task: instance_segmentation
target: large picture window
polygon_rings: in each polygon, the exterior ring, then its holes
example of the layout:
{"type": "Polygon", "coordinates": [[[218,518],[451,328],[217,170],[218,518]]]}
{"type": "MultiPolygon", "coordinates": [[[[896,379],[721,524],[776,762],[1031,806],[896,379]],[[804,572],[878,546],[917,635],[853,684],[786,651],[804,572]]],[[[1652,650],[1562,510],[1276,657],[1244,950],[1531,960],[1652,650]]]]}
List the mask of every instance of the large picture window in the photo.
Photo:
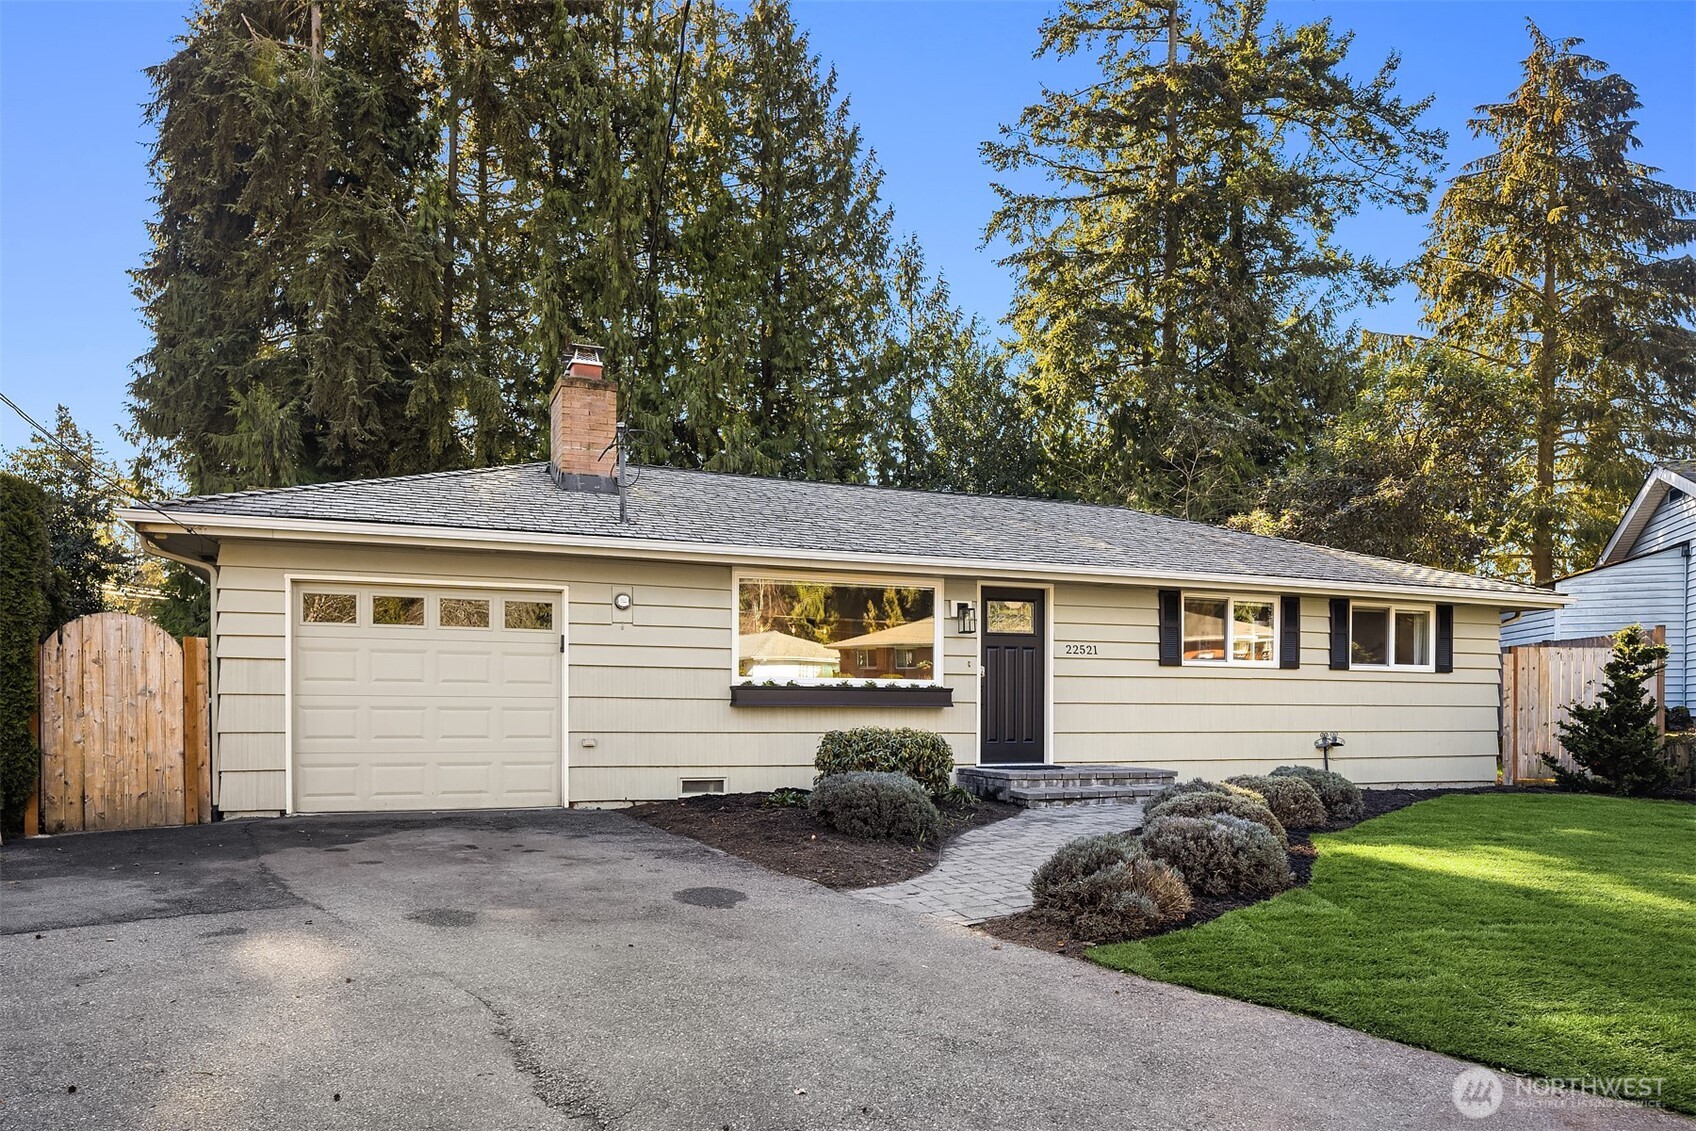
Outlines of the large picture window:
{"type": "Polygon", "coordinates": [[[1350,667],[1399,667],[1429,669],[1433,663],[1432,637],[1433,615],[1431,607],[1380,606],[1356,604],[1351,609],[1350,638],[1350,667]]]}
{"type": "Polygon", "coordinates": [[[939,681],[935,588],[928,586],[743,578],[738,581],[738,621],[736,641],[736,675],[744,683],[841,683],[898,681],[930,683],[939,681]]]}
{"type": "Polygon", "coordinates": [[[1274,600],[1270,597],[1185,594],[1183,608],[1183,659],[1185,663],[1272,664],[1276,658],[1277,613],[1274,600]]]}

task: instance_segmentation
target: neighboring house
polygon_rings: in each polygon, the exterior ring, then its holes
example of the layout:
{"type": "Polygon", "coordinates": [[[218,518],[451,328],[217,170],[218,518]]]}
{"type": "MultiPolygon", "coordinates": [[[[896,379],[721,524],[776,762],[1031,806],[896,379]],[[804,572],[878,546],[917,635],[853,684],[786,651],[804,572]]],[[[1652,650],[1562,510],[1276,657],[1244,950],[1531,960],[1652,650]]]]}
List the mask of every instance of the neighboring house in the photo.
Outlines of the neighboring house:
{"type": "Polygon", "coordinates": [[[614,475],[615,395],[593,350],[579,349],[552,396],[551,462],[180,499],[122,513],[153,549],[211,574],[215,799],[225,814],[613,803],[712,789],[751,791],[809,784],[820,733],[863,724],[923,727],[946,735],[960,763],[1141,763],[1214,778],[1317,760],[1320,731],[1343,735],[1334,765],[1361,783],[1486,783],[1496,778],[1500,614],[1507,609],[1555,607],[1568,599],[1542,590],[1207,526],[1116,507],[778,480],[649,467],[614,475]],[[736,654],[748,637],[770,632],[861,649],[868,622],[928,625],[930,641],[891,646],[891,679],[853,677],[859,658],[789,685],[762,681],[736,654]]]}
{"type": "Polygon", "coordinates": [[[1669,654],[1665,682],[1667,705],[1696,705],[1696,496],[1696,461],[1679,461],[1655,467],[1625,513],[1594,568],[1556,581],[1555,590],[1574,599],[1565,608],[1522,611],[1506,618],[1502,631],[1503,647],[1547,640],[1583,638],[1613,633],[1630,624],[1665,627],[1669,654]]]}
{"type": "Polygon", "coordinates": [[[828,645],[770,630],[739,635],[738,640],[738,673],[751,681],[786,681],[828,678],[837,673],[839,654],[828,645]]]}
{"type": "Polygon", "coordinates": [[[935,642],[939,627],[933,615],[831,643],[831,647],[842,657],[840,668],[843,675],[853,678],[928,679],[934,666],[935,642]]]}

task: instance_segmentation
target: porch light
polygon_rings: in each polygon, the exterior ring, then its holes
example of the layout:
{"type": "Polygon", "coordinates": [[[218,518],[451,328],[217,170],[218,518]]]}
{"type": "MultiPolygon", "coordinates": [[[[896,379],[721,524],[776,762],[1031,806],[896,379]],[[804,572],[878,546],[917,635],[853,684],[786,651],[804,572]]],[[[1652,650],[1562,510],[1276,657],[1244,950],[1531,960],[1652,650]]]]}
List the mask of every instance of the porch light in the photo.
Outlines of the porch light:
{"type": "Polygon", "coordinates": [[[960,601],[955,604],[955,617],[958,634],[963,635],[973,635],[976,630],[976,613],[970,602],[960,601]]]}

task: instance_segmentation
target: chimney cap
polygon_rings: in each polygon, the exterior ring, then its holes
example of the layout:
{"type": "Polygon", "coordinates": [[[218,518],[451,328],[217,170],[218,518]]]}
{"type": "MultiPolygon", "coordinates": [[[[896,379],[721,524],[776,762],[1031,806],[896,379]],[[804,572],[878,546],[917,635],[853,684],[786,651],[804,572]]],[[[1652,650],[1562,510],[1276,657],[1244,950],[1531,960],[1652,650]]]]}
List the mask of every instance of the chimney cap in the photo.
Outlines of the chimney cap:
{"type": "Polygon", "coordinates": [[[602,360],[603,346],[586,342],[573,342],[571,346],[571,356],[568,363],[568,367],[573,365],[580,364],[599,366],[603,364],[602,360]]]}

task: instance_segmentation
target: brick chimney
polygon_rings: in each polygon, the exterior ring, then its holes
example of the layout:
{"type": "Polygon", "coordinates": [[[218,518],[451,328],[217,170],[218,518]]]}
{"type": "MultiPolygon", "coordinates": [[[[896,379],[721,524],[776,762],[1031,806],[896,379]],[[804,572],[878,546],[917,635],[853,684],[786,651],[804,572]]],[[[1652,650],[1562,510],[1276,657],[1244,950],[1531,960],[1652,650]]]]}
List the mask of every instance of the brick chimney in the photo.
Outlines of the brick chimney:
{"type": "Polygon", "coordinates": [[[617,434],[616,387],[604,378],[600,346],[575,343],[565,374],[558,380],[550,400],[550,466],[557,484],[568,489],[611,492],[616,490],[615,452],[611,449],[617,434]]]}

